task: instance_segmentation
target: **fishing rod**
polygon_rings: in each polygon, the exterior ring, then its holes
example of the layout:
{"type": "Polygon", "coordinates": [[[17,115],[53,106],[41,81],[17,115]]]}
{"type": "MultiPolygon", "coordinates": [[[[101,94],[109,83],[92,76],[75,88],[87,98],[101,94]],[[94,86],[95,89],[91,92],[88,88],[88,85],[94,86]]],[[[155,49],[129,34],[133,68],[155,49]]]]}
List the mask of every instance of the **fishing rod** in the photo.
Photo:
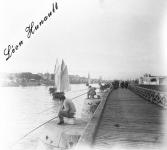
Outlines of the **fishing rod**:
{"type": "MultiPolygon", "coordinates": [[[[57,106],[53,106],[51,107],[46,109],[38,113],[39,114],[40,114],[49,110],[52,108],[56,107],[57,106]]],[[[81,96],[86,94],[88,92],[84,93],[75,97],[74,97],[70,100],[73,100],[81,96]]]]}
{"type": "MultiPolygon", "coordinates": [[[[88,90],[88,88],[80,90],[68,91],[71,92],[78,92],[86,90],[88,90]]],[[[95,87],[97,89],[101,89],[99,87],[95,87]]]]}
{"type": "Polygon", "coordinates": [[[74,97],[70,100],[73,100],[83,95],[88,94],[86,93],[88,92],[84,93],[75,97],[74,97]]]}
{"type": "MultiPolygon", "coordinates": [[[[23,139],[25,138],[32,133],[41,127],[53,120],[59,117],[57,116],[55,117],[54,117],[47,121],[38,126],[27,133],[17,141],[16,140],[15,144],[11,145],[14,146],[15,145],[23,139]]],[[[73,100],[83,95],[87,94],[87,92],[84,93],[72,98],[71,100],[73,100]]],[[[48,109],[41,112],[41,113],[47,111],[49,109],[53,108],[53,106],[49,108],[48,109]]],[[[55,106],[54,105],[54,107],[55,107],[55,106]]]]}
{"type": "Polygon", "coordinates": [[[54,117],[51,119],[45,122],[33,129],[27,133],[13,144],[12,146],[14,146],[15,145],[23,139],[25,138],[33,132],[44,125],[57,118],[59,117],[57,116],[55,117],[54,117]]]}
{"type": "MultiPolygon", "coordinates": [[[[57,118],[59,117],[57,116],[55,117],[54,117],[47,121],[38,126],[30,131],[22,137],[16,142],[14,142],[16,143],[11,146],[14,146],[15,145],[20,141],[25,138],[33,132],[38,129],[44,125],[57,118]]],[[[84,93],[73,98],[72,99],[72,100],[77,98],[87,93],[88,92],[84,93]]],[[[50,109],[53,107],[49,108],[50,109]]],[[[46,110],[45,109],[45,111],[46,111],[46,110]]]]}
{"type": "Polygon", "coordinates": [[[89,89],[87,88],[85,89],[80,90],[68,91],[71,92],[78,92],[83,91],[89,89]]]}
{"type": "MultiPolygon", "coordinates": [[[[78,92],[83,91],[89,89],[88,88],[79,90],[67,91],[70,93],[74,92],[78,92]]],[[[51,94],[51,93],[50,92],[50,94],[51,94]]]]}

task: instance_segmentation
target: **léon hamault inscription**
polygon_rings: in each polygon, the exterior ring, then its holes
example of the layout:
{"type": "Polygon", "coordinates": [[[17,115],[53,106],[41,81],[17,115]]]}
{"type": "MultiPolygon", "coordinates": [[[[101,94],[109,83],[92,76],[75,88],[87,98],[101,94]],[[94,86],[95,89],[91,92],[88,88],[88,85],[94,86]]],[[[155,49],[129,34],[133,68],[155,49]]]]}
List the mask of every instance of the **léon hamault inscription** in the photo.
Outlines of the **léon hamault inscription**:
{"type": "MultiPolygon", "coordinates": [[[[55,13],[58,8],[58,3],[56,2],[52,4],[52,10],[45,16],[44,17],[44,18],[40,20],[41,21],[36,24],[33,20],[25,29],[26,35],[27,40],[28,39],[31,38],[32,35],[36,33],[36,32],[44,23],[45,22],[55,13]]],[[[23,40],[21,40],[15,45],[8,45],[7,48],[4,49],[4,54],[6,57],[6,61],[9,60],[16,51],[20,49],[20,47],[24,44],[23,40]]]]}

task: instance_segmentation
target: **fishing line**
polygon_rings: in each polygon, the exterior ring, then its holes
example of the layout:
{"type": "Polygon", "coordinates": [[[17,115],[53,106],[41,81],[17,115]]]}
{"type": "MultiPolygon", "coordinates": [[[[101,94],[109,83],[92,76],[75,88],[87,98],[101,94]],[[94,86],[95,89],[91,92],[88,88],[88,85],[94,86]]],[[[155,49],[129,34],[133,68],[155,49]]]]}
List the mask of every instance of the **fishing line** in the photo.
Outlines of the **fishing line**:
{"type": "MultiPolygon", "coordinates": [[[[49,110],[52,108],[56,107],[57,106],[53,106],[51,107],[46,109],[36,114],[40,114],[49,110]]],[[[83,95],[87,94],[87,92],[82,94],[72,98],[71,100],[73,100],[83,95]]]]}
{"type": "MultiPolygon", "coordinates": [[[[16,142],[14,142],[16,143],[11,146],[14,146],[15,145],[23,139],[25,138],[33,132],[35,131],[44,125],[57,118],[59,117],[57,116],[55,117],[54,117],[51,119],[43,123],[30,131],[22,137],[16,142]]],[[[88,92],[84,93],[73,98],[72,99],[72,100],[77,98],[87,93],[88,92]]],[[[53,107],[49,108],[50,109],[53,107]]],[[[46,111],[46,110],[45,109],[45,111],[46,111]]]]}
{"type": "MultiPolygon", "coordinates": [[[[46,109],[36,114],[40,114],[49,110],[52,108],[56,107],[57,106],[53,106],[51,107],[46,109]]],[[[84,93],[75,97],[74,97],[70,100],[73,100],[83,95],[88,94],[86,93],[88,92],[84,93]]],[[[98,89],[100,88],[95,88],[98,89]]],[[[84,90],[86,90],[85,88],[84,90]]]]}
{"type": "Polygon", "coordinates": [[[15,145],[23,139],[25,138],[33,132],[44,125],[57,118],[59,117],[57,116],[47,121],[33,129],[26,134],[22,137],[16,142],[14,142],[16,143],[11,146],[14,146],[15,145]]]}
{"type": "Polygon", "coordinates": [[[85,89],[80,90],[68,91],[71,92],[78,92],[83,91],[89,89],[87,88],[85,89]]]}
{"type": "Polygon", "coordinates": [[[78,90],[68,91],[68,93],[74,92],[78,92],[83,91],[89,89],[87,88],[85,89],[78,90]]]}
{"type": "MultiPolygon", "coordinates": [[[[57,116],[55,117],[54,117],[51,119],[45,122],[33,129],[27,133],[16,142],[11,146],[14,146],[15,145],[23,139],[25,138],[32,133],[41,127],[53,120],[59,117],[57,116]]],[[[84,93],[72,98],[71,100],[73,100],[83,95],[88,94],[86,93],[88,92],[84,93]]],[[[49,109],[43,111],[43,112],[47,111],[47,110],[53,108],[53,105],[51,108],[47,108],[49,109]]],[[[54,105],[54,107],[55,107],[55,106],[54,105]]]]}

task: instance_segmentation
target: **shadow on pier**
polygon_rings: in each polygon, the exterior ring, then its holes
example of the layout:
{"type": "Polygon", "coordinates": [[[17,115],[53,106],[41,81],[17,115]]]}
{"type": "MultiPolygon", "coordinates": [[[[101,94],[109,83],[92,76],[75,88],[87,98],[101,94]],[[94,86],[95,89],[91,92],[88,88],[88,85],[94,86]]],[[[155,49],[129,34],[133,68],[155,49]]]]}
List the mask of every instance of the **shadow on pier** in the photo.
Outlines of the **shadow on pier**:
{"type": "Polygon", "coordinates": [[[94,149],[110,149],[115,147],[117,148],[130,149],[128,148],[137,149],[160,149],[163,143],[164,136],[166,133],[163,128],[164,126],[163,115],[166,111],[165,109],[157,105],[151,103],[135,94],[128,89],[118,89],[113,91],[109,96],[105,105],[104,109],[98,128],[97,128],[93,144],[94,149]]]}

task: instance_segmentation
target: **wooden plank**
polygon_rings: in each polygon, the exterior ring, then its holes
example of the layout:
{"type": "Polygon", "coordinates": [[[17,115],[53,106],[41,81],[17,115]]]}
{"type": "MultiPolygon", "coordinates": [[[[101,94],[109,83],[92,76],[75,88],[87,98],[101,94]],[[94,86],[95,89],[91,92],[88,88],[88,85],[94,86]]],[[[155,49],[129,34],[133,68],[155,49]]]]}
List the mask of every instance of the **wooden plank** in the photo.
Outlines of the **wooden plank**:
{"type": "Polygon", "coordinates": [[[114,91],[113,91],[107,101],[105,109],[97,131],[96,136],[94,140],[94,147],[96,148],[100,147],[107,148],[114,145],[122,143],[124,145],[132,145],[147,146],[154,145],[155,148],[157,144],[158,145],[161,144],[166,134],[163,129],[164,127],[164,123],[162,118],[163,114],[166,110],[154,104],[152,104],[131,92],[131,91],[123,89],[118,89],[114,91]]]}

